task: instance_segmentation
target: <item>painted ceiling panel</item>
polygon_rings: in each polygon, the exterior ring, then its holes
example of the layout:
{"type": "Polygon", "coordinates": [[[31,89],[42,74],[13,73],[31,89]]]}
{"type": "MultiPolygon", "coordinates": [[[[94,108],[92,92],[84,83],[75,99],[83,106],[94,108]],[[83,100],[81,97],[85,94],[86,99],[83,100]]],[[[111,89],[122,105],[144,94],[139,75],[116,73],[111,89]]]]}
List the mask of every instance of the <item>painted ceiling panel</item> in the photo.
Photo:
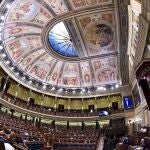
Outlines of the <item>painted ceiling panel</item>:
{"type": "Polygon", "coordinates": [[[87,15],[82,16],[77,18],[81,31],[82,34],[84,38],[84,40],[87,50],[89,56],[93,56],[98,55],[111,53],[116,51],[116,39],[115,41],[116,31],[115,24],[114,13],[113,11],[110,11],[106,12],[101,12],[93,14],[87,15]]]}
{"type": "Polygon", "coordinates": [[[65,63],[64,70],[63,68],[63,73],[60,85],[67,87],[80,87],[80,79],[79,72],[78,63],[65,63]]]}
{"type": "Polygon", "coordinates": [[[52,14],[45,9],[40,5],[34,1],[30,0],[22,1],[18,0],[15,4],[11,9],[12,9],[13,13],[9,13],[8,17],[8,21],[29,21],[41,24],[43,24],[47,23],[47,21],[51,20],[53,18],[52,14]]]}
{"type": "Polygon", "coordinates": [[[51,68],[55,62],[56,60],[47,54],[45,55],[38,60],[31,68],[28,72],[31,76],[45,82],[46,78],[48,74],[51,69],[51,68]]]}
{"type": "Polygon", "coordinates": [[[14,40],[6,41],[5,42],[7,50],[7,52],[10,56],[13,61],[15,62],[22,56],[30,51],[32,51],[32,50],[37,48],[41,46],[41,42],[40,37],[35,37],[37,36],[32,37],[30,36],[28,37],[21,37],[14,40]]]}
{"type": "Polygon", "coordinates": [[[82,75],[82,85],[83,87],[86,86],[84,87],[88,86],[92,86],[92,80],[93,80],[91,75],[91,71],[89,62],[80,62],[81,71],[82,75]]]}
{"type": "Polygon", "coordinates": [[[113,2],[113,0],[70,0],[71,3],[74,9],[84,8],[85,7],[96,6],[101,5],[112,4],[113,2]]]}
{"type": "Polygon", "coordinates": [[[68,12],[68,9],[64,1],[66,0],[44,0],[52,9],[57,15],[58,15],[68,12]]]}
{"type": "Polygon", "coordinates": [[[63,63],[64,62],[61,61],[57,62],[57,64],[55,66],[54,70],[51,72],[53,73],[51,73],[47,76],[47,80],[46,81],[51,84],[58,85],[60,83],[61,77],[61,71],[63,63]]]}
{"type": "Polygon", "coordinates": [[[5,37],[4,37],[5,39],[13,36],[17,36],[23,34],[32,34],[30,33],[34,34],[38,33],[40,34],[42,30],[43,29],[41,29],[37,27],[31,26],[26,25],[28,24],[23,24],[23,25],[19,23],[6,23],[4,31],[5,33],[4,32],[5,37]]]}
{"type": "Polygon", "coordinates": [[[39,56],[41,57],[44,53],[45,55],[45,50],[44,49],[41,49],[37,50],[27,55],[25,56],[27,57],[24,57],[20,58],[19,63],[18,61],[18,66],[22,69],[26,71],[30,69],[32,66],[32,64],[38,60],[39,56]]]}
{"type": "Polygon", "coordinates": [[[95,77],[96,81],[96,85],[111,84],[118,83],[118,73],[117,62],[117,58],[115,57],[109,57],[107,58],[95,60],[92,60],[92,63],[94,70],[95,77]]]}

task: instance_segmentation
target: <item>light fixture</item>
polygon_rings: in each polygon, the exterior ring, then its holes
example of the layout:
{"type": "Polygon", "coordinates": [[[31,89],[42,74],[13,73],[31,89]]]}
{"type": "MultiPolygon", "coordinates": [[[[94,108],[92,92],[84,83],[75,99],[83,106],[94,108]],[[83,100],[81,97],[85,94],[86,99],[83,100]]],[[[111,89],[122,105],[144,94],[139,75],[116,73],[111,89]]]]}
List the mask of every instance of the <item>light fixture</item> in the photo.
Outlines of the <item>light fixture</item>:
{"type": "Polygon", "coordinates": [[[54,88],[53,86],[51,90],[55,90],[55,86],[54,88]]]}
{"type": "Polygon", "coordinates": [[[4,20],[6,18],[3,16],[1,16],[1,20],[4,20]]]}
{"type": "Polygon", "coordinates": [[[114,86],[112,86],[111,88],[113,91],[114,87],[114,86]]]}
{"type": "Polygon", "coordinates": [[[62,92],[63,90],[61,87],[58,91],[58,92],[62,92]]]}
{"type": "Polygon", "coordinates": [[[19,72],[14,73],[18,76],[19,74],[19,72]]]}
{"type": "Polygon", "coordinates": [[[2,57],[5,58],[6,56],[5,52],[4,54],[3,52],[2,57]]]}
{"type": "Polygon", "coordinates": [[[89,88],[88,91],[89,95],[91,92],[89,88]]]}
{"type": "Polygon", "coordinates": [[[71,92],[74,94],[77,92],[74,90],[71,92]]]}
{"type": "Polygon", "coordinates": [[[82,92],[85,92],[85,88],[84,89],[83,87],[82,92]]]}
{"type": "Polygon", "coordinates": [[[2,44],[1,46],[0,44],[0,50],[4,49],[3,48],[2,44]]]}
{"type": "Polygon", "coordinates": [[[46,85],[43,85],[42,89],[46,89],[46,85]]]}
{"type": "Polygon", "coordinates": [[[106,87],[103,87],[103,90],[106,91],[106,87]]]}
{"type": "Polygon", "coordinates": [[[22,78],[24,81],[26,79],[24,75],[22,78]]]}
{"type": "Polygon", "coordinates": [[[12,67],[9,69],[14,70],[15,69],[14,66],[10,66],[12,67]]]}
{"type": "Polygon", "coordinates": [[[6,6],[7,9],[10,9],[11,7],[10,3],[9,5],[8,3],[6,6]]]}
{"type": "Polygon", "coordinates": [[[116,83],[115,88],[119,88],[119,85],[117,84],[116,83]]]}
{"type": "Polygon", "coordinates": [[[103,88],[104,87],[101,86],[97,87],[97,90],[103,90],[103,88]]]}
{"type": "Polygon", "coordinates": [[[10,64],[10,61],[8,60],[7,59],[6,64],[10,64]]]}

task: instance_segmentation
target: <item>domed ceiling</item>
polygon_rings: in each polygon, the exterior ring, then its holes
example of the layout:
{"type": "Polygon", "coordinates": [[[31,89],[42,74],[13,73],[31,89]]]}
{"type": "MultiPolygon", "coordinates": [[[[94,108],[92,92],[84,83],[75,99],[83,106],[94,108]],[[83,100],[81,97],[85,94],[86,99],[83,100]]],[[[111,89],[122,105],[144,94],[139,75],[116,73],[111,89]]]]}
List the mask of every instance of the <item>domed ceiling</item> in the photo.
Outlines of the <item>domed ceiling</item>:
{"type": "MultiPolygon", "coordinates": [[[[112,0],[23,0],[7,0],[2,3],[1,20],[1,40],[3,41],[0,48],[2,52],[3,68],[7,70],[13,78],[18,78],[15,73],[19,74],[19,78],[21,77],[25,80],[30,80],[31,82],[58,87],[69,88],[74,88],[93,87],[108,85],[113,85],[121,83],[120,60],[119,56],[120,52],[119,41],[120,43],[119,26],[119,17],[116,3],[112,0]]],[[[22,83],[25,81],[21,80],[19,81],[22,83]]]]}

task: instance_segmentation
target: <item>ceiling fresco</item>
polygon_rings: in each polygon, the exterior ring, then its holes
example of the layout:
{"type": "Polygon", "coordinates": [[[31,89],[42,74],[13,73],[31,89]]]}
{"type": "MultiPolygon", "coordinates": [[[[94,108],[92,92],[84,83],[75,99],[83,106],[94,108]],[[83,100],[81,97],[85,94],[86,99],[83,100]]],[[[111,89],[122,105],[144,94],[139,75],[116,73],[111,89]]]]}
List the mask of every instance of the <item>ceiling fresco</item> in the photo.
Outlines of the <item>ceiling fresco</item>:
{"type": "Polygon", "coordinates": [[[90,5],[95,6],[104,5],[108,4],[112,4],[113,2],[113,0],[70,0],[71,3],[74,9],[77,9],[92,6],[90,5]]]}
{"type": "Polygon", "coordinates": [[[114,85],[120,83],[120,75],[118,61],[118,37],[117,33],[118,33],[116,13],[117,9],[112,0],[41,0],[28,0],[24,1],[20,0],[14,0],[11,3],[7,1],[2,5],[5,9],[9,4],[9,8],[3,19],[3,21],[0,25],[3,29],[0,34],[3,39],[4,52],[7,56],[7,61],[10,61],[10,66],[14,66],[21,71],[32,80],[48,85],[53,85],[58,87],[73,88],[77,88],[107,85],[114,85]],[[106,9],[102,8],[98,9],[101,4],[105,6],[110,5],[113,6],[106,9]],[[86,11],[73,13],[76,11],[82,9],[86,11]],[[69,12],[72,16],[68,16],[69,12]],[[86,54],[82,56],[78,54],[86,54]],[[97,9],[93,10],[95,6],[97,9]]]}
{"type": "Polygon", "coordinates": [[[103,54],[110,53],[116,51],[115,47],[116,43],[115,38],[115,28],[114,13],[113,11],[109,12],[103,12],[99,14],[96,13],[85,16],[86,15],[77,18],[81,31],[84,37],[85,46],[89,56],[93,56],[103,54]]]}

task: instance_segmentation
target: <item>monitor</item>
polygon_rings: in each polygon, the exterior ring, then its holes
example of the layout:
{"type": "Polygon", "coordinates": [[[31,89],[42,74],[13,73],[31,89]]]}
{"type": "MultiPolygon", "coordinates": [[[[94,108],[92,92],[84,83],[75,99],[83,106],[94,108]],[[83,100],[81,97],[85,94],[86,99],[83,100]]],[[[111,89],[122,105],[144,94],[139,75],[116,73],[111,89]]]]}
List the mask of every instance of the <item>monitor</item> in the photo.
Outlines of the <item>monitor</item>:
{"type": "Polygon", "coordinates": [[[132,96],[124,96],[123,98],[124,108],[126,110],[134,108],[133,107],[133,103],[132,96]]]}

